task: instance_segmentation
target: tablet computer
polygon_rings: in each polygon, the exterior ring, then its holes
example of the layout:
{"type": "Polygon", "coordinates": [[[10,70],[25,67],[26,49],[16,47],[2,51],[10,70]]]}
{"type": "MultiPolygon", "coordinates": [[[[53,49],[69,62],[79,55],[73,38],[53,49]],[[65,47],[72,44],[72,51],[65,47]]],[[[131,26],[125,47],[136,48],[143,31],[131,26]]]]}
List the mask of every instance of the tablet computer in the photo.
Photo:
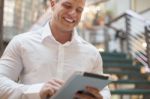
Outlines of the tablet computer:
{"type": "Polygon", "coordinates": [[[54,94],[55,95],[50,98],[51,99],[72,99],[77,91],[85,89],[86,86],[91,86],[97,88],[101,90],[112,81],[108,79],[110,78],[107,76],[97,74],[85,72],[75,72],[66,82],[60,89],[59,91],[54,94]]]}

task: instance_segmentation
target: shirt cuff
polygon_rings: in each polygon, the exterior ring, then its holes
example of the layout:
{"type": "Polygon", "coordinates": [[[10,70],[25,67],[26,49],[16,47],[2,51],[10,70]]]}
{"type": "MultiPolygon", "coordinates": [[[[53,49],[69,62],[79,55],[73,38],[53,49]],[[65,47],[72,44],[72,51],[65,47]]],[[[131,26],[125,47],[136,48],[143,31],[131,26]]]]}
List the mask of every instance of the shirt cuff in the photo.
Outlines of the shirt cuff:
{"type": "Polygon", "coordinates": [[[40,96],[39,92],[40,92],[41,89],[44,84],[45,83],[40,83],[42,84],[38,84],[30,85],[28,89],[26,89],[28,90],[23,93],[23,98],[21,99],[41,99],[40,96]]]}
{"type": "Polygon", "coordinates": [[[104,86],[104,89],[100,91],[100,93],[103,97],[103,99],[111,99],[111,94],[109,89],[107,85],[105,88],[104,86]]]}

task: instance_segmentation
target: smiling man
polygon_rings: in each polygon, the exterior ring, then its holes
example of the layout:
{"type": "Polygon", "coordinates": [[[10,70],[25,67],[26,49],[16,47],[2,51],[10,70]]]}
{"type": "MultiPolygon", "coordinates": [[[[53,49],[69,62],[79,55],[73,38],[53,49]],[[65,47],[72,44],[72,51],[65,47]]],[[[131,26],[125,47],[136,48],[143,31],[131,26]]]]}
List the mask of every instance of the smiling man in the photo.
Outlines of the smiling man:
{"type": "Polygon", "coordinates": [[[81,15],[83,11],[85,3],[85,0],[59,0],[59,1],[57,0],[57,4],[55,1],[51,0],[51,4],[53,12],[52,18],[50,24],[51,30],[54,37],[58,42],[62,43],[66,43],[67,41],[71,41],[72,36],[72,32],[73,32],[75,26],[77,26],[81,18],[81,15]]]}
{"type": "MultiPolygon", "coordinates": [[[[83,11],[85,6],[85,0],[50,0],[52,11],[52,16],[49,22],[44,26],[40,29],[26,33],[21,34],[14,37],[9,44],[6,49],[1,58],[0,63],[0,99],[45,99],[54,95],[69,77],[76,71],[86,71],[96,73],[103,73],[102,60],[100,55],[96,48],[78,36],[78,34],[75,29],[79,22],[83,11]]],[[[101,90],[95,94],[88,92],[93,96],[100,97],[96,99],[110,99],[110,92],[107,86],[105,88],[101,90]]],[[[77,94],[79,99],[85,99],[81,96],[87,97],[91,97],[87,94],[77,94]]],[[[88,99],[93,99],[92,97],[88,99]]],[[[94,89],[96,88],[91,88],[94,89]]]]}

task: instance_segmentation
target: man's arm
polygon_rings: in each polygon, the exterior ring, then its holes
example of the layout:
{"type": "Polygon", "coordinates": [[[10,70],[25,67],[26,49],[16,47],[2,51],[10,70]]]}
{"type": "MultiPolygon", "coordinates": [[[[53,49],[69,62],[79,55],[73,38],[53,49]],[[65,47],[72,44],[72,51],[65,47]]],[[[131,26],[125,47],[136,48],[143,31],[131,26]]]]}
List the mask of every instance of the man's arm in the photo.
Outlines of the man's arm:
{"type": "Polygon", "coordinates": [[[40,99],[39,90],[40,90],[42,85],[41,84],[27,85],[19,84],[3,76],[0,76],[0,99],[33,99],[32,97],[25,95],[26,91],[33,90],[32,92],[30,91],[32,93],[34,93],[34,98],[36,99],[40,99]],[[24,97],[29,97],[27,98],[24,97]],[[36,90],[34,90],[35,88],[36,90]]]}
{"type": "Polygon", "coordinates": [[[38,88],[40,88],[38,84],[32,85],[28,85],[18,84],[18,79],[23,68],[23,64],[21,59],[20,42],[18,38],[16,36],[9,44],[5,50],[0,60],[0,99],[22,99],[23,93],[29,90],[29,89],[33,89],[33,88],[38,86],[38,88]]]}
{"type": "Polygon", "coordinates": [[[59,80],[52,79],[48,81],[48,82],[44,84],[44,83],[28,85],[25,85],[17,83],[18,81],[18,79],[23,69],[23,65],[21,51],[21,45],[23,45],[18,37],[15,37],[9,44],[5,50],[2,57],[0,61],[0,99],[42,99],[40,98],[45,99],[42,97],[45,97],[51,93],[51,90],[57,91],[61,86],[63,83],[63,81],[59,80]]]}

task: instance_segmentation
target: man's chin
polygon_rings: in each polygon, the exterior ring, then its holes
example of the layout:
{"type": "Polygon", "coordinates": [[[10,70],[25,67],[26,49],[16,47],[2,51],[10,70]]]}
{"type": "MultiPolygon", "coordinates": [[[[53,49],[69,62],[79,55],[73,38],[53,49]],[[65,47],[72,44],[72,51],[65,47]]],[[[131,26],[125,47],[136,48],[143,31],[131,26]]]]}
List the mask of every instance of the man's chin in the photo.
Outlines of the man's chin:
{"type": "Polygon", "coordinates": [[[73,32],[73,29],[69,30],[66,30],[66,32],[71,33],[73,32]]]}

